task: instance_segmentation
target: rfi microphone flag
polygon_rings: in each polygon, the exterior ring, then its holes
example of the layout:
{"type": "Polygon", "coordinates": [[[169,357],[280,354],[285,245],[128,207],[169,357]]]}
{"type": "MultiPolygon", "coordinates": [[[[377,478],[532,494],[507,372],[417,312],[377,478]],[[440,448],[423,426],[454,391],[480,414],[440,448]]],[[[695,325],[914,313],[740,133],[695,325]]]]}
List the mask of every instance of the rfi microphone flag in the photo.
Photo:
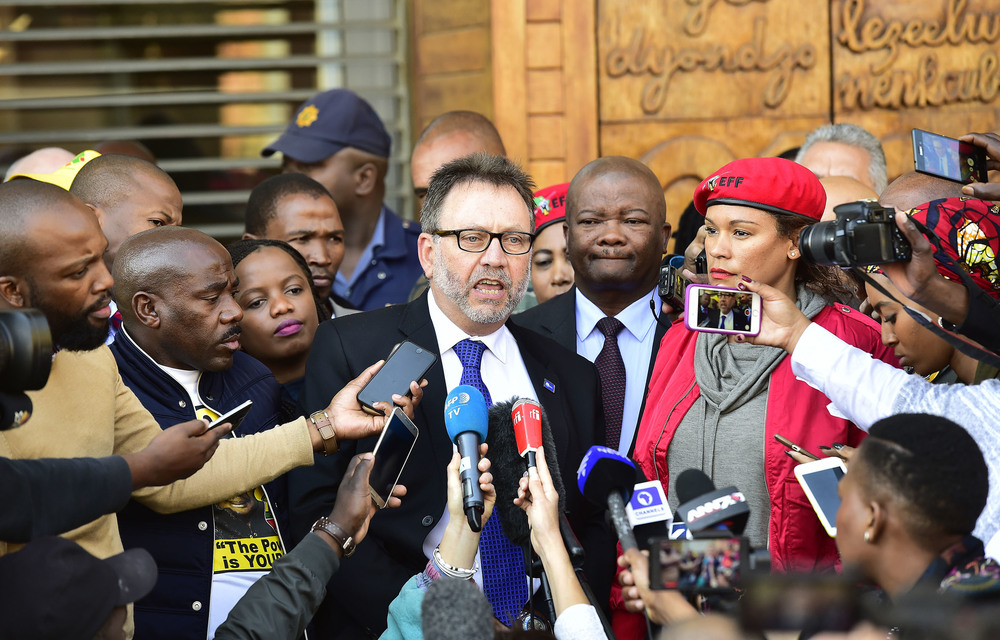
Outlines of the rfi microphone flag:
{"type": "Polygon", "coordinates": [[[536,467],[535,452],[542,447],[542,433],[541,408],[536,401],[529,399],[519,399],[512,407],[511,414],[519,454],[523,459],[527,454],[527,462],[529,467],[536,467]]]}

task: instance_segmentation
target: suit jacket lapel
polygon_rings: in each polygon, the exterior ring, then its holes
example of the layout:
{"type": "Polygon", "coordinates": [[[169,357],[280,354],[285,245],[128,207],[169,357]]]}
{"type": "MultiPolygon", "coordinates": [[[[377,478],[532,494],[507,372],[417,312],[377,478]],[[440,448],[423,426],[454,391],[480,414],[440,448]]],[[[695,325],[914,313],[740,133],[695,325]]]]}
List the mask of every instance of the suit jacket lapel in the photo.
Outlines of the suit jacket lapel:
{"type": "MultiPolygon", "coordinates": [[[[506,325],[518,344],[518,348],[536,394],[536,398],[546,410],[550,428],[554,434],[568,428],[564,423],[564,417],[560,404],[567,397],[557,374],[549,365],[547,352],[530,348],[532,341],[525,333],[534,333],[508,321],[506,325]]],[[[563,460],[568,454],[566,448],[566,438],[555,437],[557,453],[563,460]]]]}

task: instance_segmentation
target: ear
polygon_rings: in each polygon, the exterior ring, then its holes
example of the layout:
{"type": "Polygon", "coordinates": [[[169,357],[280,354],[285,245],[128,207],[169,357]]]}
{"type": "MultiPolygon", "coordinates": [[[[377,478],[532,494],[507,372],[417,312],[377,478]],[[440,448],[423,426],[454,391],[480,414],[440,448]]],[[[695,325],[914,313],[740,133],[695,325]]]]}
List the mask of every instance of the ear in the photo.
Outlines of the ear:
{"type": "Polygon", "coordinates": [[[867,506],[869,515],[869,519],[865,530],[869,532],[868,542],[875,545],[885,532],[888,520],[888,512],[884,505],[876,501],[870,501],[867,506]]]}
{"type": "Polygon", "coordinates": [[[249,233],[244,233],[241,239],[260,239],[256,235],[249,233]]]}
{"type": "Polygon", "coordinates": [[[24,290],[26,286],[23,280],[14,276],[0,276],[0,299],[2,299],[2,306],[17,308],[22,308],[27,306],[27,297],[24,290]]]}
{"type": "Polygon", "coordinates": [[[672,228],[669,222],[664,222],[662,230],[662,236],[661,255],[667,254],[667,246],[669,241],[671,237],[672,228]]]}
{"type": "Polygon", "coordinates": [[[798,260],[801,256],[798,246],[798,241],[801,230],[797,230],[791,234],[788,238],[789,243],[785,253],[790,260],[798,260]]]}
{"type": "Polygon", "coordinates": [[[89,204],[84,205],[89,208],[95,215],[100,226],[103,230],[105,223],[106,214],[101,207],[95,205],[89,204]]]}
{"type": "Polygon", "coordinates": [[[432,280],[434,259],[436,247],[434,242],[434,238],[428,233],[424,232],[418,236],[418,257],[424,273],[428,280],[432,280]]]}
{"type": "Polygon", "coordinates": [[[354,175],[356,184],[355,190],[355,194],[360,197],[365,197],[371,195],[376,188],[378,173],[377,168],[373,162],[366,162],[356,170],[354,175]]]}
{"type": "Polygon", "coordinates": [[[134,294],[131,303],[131,307],[133,314],[140,324],[154,329],[160,327],[160,320],[157,309],[157,305],[160,301],[155,295],[141,291],[134,294]]]}

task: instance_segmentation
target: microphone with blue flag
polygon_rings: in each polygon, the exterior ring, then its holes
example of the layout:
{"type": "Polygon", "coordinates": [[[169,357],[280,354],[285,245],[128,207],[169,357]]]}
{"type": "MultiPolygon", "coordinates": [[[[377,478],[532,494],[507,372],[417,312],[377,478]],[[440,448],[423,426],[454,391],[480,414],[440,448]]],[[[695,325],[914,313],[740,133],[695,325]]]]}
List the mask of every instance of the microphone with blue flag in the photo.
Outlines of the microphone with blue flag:
{"type": "Polygon", "coordinates": [[[629,524],[625,508],[625,504],[630,500],[634,487],[636,472],[635,465],[630,459],[607,447],[593,445],[585,454],[578,470],[578,486],[582,494],[590,501],[598,505],[607,507],[618,538],[624,550],[637,547],[636,538],[629,524]]]}
{"type": "Polygon", "coordinates": [[[463,506],[471,531],[480,532],[483,525],[482,518],[485,504],[483,494],[479,484],[480,445],[486,438],[488,430],[488,411],[483,394],[471,385],[460,385],[451,390],[446,399],[444,407],[444,421],[449,438],[455,443],[461,458],[460,467],[460,476],[463,495],[463,506]]]}

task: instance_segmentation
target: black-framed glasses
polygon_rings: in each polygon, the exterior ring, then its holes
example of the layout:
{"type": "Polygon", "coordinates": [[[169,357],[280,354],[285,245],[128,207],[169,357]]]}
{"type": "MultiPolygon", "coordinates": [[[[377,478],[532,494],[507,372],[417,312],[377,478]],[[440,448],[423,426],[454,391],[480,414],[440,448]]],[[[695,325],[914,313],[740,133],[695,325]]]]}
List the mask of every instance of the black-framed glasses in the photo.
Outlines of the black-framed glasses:
{"type": "Polygon", "coordinates": [[[441,230],[433,232],[435,236],[453,236],[457,237],[458,247],[463,251],[475,253],[482,253],[487,249],[494,239],[499,239],[502,250],[509,255],[523,255],[528,253],[531,249],[535,235],[527,232],[516,232],[512,231],[497,233],[476,229],[459,229],[455,230],[441,230]]]}

